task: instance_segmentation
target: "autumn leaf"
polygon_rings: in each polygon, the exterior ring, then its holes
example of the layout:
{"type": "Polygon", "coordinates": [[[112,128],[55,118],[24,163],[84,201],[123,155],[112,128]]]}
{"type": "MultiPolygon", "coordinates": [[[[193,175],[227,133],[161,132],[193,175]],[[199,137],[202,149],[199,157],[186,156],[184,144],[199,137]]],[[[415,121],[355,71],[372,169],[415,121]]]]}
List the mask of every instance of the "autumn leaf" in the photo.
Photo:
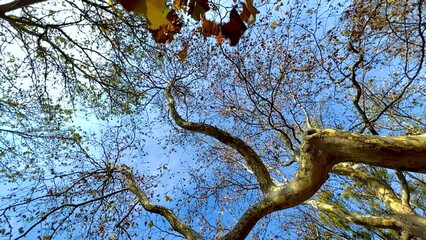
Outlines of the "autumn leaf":
{"type": "Polygon", "coordinates": [[[183,9],[184,5],[185,7],[187,3],[187,0],[174,0],[173,3],[173,9],[177,11],[183,9]]]}
{"type": "Polygon", "coordinates": [[[221,33],[216,36],[217,44],[220,45],[222,44],[224,38],[225,38],[221,33]]]}
{"type": "Polygon", "coordinates": [[[144,16],[147,22],[149,30],[155,30],[161,27],[161,26],[168,25],[170,22],[167,17],[168,13],[171,11],[166,4],[166,0],[119,0],[120,4],[122,5],[125,10],[134,12],[140,16],[144,16]]]}
{"type": "Polygon", "coordinates": [[[118,0],[123,7],[126,11],[132,11],[139,15],[145,13],[146,11],[146,4],[145,0],[118,0]]]}
{"type": "Polygon", "coordinates": [[[241,14],[240,15],[242,20],[247,23],[249,24],[253,24],[256,20],[256,15],[260,12],[254,7],[253,2],[253,0],[246,0],[244,1],[246,2],[242,3],[243,7],[243,10],[241,14]]]}
{"type": "Polygon", "coordinates": [[[186,60],[189,47],[188,44],[185,44],[183,49],[177,53],[177,55],[182,63],[183,62],[186,60]]]}
{"type": "Polygon", "coordinates": [[[233,8],[230,13],[230,21],[227,23],[223,25],[222,30],[223,35],[227,38],[230,39],[230,46],[234,46],[238,44],[239,40],[247,28],[243,21],[238,13],[235,8],[233,8]]]}
{"type": "Polygon", "coordinates": [[[176,33],[179,33],[182,27],[183,23],[178,16],[174,10],[171,10],[166,16],[169,22],[167,25],[163,25],[159,27],[160,28],[154,30],[150,30],[151,33],[155,41],[159,43],[167,43],[172,41],[176,33]]]}
{"type": "Polygon", "coordinates": [[[192,18],[197,21],[201,20],[201,18],[203,18],[206,12],[210,10],[210,8],[208,4],[208,0],[191,0],[189,5],[189,9],[188,13],[191,14],[192,18]]]}
{"type": "Polygon", "coordinates": [[[212,21],[207,20],[203,19],[202,22],[202,26],[201,31],[203,35],[208,37],[211,36],[216,36],[220,34],[221,32],[221,25],[212,21]]]}
{"type": "MultiPolygon", "coordinates": [[[[183,10],[192,16],[192,18],[198,21],[202,21],[201,33],[205,36],[215,36],[219,45],[222,43],[223,39],[229,39],[231,47],[237,45],[241,37],[247,28],[244,22],[251,24],[255,22],[256,15],[259,11],[253,6],[253,0],[245,0],[243,4],[243,11],[240,15],[234,6],[230,13],[230,21],[224,24],[211,21],[205,19],[205,13],[210,10],[209,0],[189,0],[189,6],[187,0],[173,0],[172,5],[174,9],[170,9],[167,5],[165,0],[118,0],[125,10],[134,12],[140,16],[145,17],[149,29],[155,41],[159,43],[167,43],[172,41],[175,34],[180,32],[183,23],[175,11],[183,10]]],[[[180,54],[184,56],[184,51],[180,54]]],[[[185,57],[180,58],[184,60],[185,57]]]]}
{"type": "Polygon", "coordinates": [[[219,24],[212,21],[207,20],[203,19],[202,24],[201,33],[205,36],[215,36],[219,45],[222,43],[223,39],[230,39],[230,46],[234,46],[238,44],[239,40],[247,28],[240,16],[235,8],[233,8],[230,13],[230,21],[225,24],[219,24]]]}

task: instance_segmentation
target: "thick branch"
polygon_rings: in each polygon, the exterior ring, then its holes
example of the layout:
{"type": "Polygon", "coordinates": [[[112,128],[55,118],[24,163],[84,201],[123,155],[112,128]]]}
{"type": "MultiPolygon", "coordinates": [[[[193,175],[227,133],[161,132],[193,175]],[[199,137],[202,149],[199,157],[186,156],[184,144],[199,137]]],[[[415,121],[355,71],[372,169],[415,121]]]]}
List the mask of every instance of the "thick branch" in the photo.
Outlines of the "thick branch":
{"type": "Polygon", "coordinates": [[[5,13],[31,5],[42,2],[46,1],[48,0],[15,0],[15,1],[8,3],[0,5],[0,18],[2,15],[3,17],[5,13]]]}
{"type": "MultiPolygon", "coordinates": [[[[293,179],[285,185],[273,187],[264,200],[248,209],[229,233],[225,235],[222,239],[244,239],[248,234],[257,222],[261,218],[272,212],[293,207],[301,204],[313,196],[326,180],[331,169],[337,163],[348,161],[369,164],[376,166],[393,168],[398,169],[410,169],[416,171],[422,171],[426,170],[426,163],[424,159],[426,151],[426,136],[410,137],[385,137],[354,134],[346,132],[327,129],[328,130],[322,130],[313,129],[306,132],[304,138],[301,148],[299,167],[293,179]]],[[[414,235],[419,236],[423,236],[420,231],[424,225],[421,217],[409,212],[404,213],[400,212],[396,221],[407,221],[414,224],[410,226],[404,226],[414,235]]],[[[400,204],[396,197],[388,194],[393,204],[400,204]]]]}
{"type": "Polygon", "coordinates": [[[138,197],[139,202],[143,207],[146,211],[154,213],[161,215],[166,218],[171,225],[174,230],[182,234],[186,239],[191,240],[195,240],[204,239],[200,235],[187,225],[178,219],[178,218],[173,212],[173,211],[163,206],[153,204],[148,198],[143,190],[140,189],[137,184],[136,181],[131,173],[124,169],[121,171],[126,178],[128,182],[129,189],[138,197]]]}
{"type": "Polygon", "coordinates": [[[401,184],[401,199],[402,205],[407,206],[405,207],[410,207],[410,192],[408,183],[405,177],[401,171],[396,171],[396,174],[401,184]]]}
{"type": "Polygon", "coordinates": [[[337,214],[341,218],[343,218],[350,222],[368,227],[382,228],[389,229],[399,230],[401,228],[397,224],[395,219],[388,217],[367,216],[353,212],[350,212],[345,209],[340,208],[332,205],[312,200],[308,200],[307,203],[321,211],[326,212],[337,214]]]}
{"type": "Polygon", "coordinates": [[[342,163],[344,164],[338,164],[333,167],[332,172],[340,175],[344,175],[357,180],[361,182],[376,196],[383,202],[387,204],[390,208],[401,209],[401,201],[390,186],[379,178],[372,175],[365,171],[358,169],[356,169],[348,164],[342,163]]]}
{"type": "Polygon", "coordinates": [[[228,133],[218,128],[208,124],[202,123],[196,123],[187,121],[182,118],[179,114],[176,109],[175,102],[171,92],[172,86],[174,86],[172,81],[166,89],[165,94],[167,99],[169,103],[169,108],[171,116],[177,125],[184,129],[194,132],[201,133],[207,135],[216,139],[228,146],[239,152],[243,156],[251,170],[254,174],[259,182],[260,187],[264,194],[268,193],[269,190],[273,185],[272,179],[265,165],[262,161],[258,155],[249,145],[239,138],[228,133]]]}
{"type": "Polygon", "coordinates": [[[313,196],[328,178],[328,174],[331,169],[333,161],[329,161],[328,156],[319,151],[308,142],[302,142],[299,167],[293,179],[286,184],[281,186],[277,186],[272,189],[263,201],[249,208],[243,215],[231,231],[221,239],[231,239],[233,240],[244,239],[255,225],[257,221],[272,212],[293,207],[301,204],[313,196]]]}
{"type": "Polygon", "coordinates": [[[412,136],[399,136],[395,137],[389,136],[376,136],[357,134],[338,130],[326,129],[324,130],[314,129],[307,131],[307,135],[304,140],[311,143],[318,149],[322,151],[335,161],[334,164],[341,162],[349,162],[362,163],[370,165],[398,170],[426,173],[426,135],[412,136]]]}

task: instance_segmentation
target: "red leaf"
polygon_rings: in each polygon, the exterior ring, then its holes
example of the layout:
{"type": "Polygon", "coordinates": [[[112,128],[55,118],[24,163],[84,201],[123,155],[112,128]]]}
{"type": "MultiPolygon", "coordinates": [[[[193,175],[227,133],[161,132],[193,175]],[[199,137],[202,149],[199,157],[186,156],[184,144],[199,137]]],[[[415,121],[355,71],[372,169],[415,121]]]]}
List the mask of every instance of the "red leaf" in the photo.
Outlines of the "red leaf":
{"type": "Polygon", "coordinates": [[[233,8],[230,13],[230,21],[222,26],[222,32],[225,37],[230,39],[230,46],[234,46],[238,44],[239,40],[247,28],[243,21],[238,13],[235,8],[233,8]]]}
{"type": "Polygon", "coordinates": [[[183,23],[179,18],[175,11],[171,10],[167,15],[167,19],[171,22],[167,25],[163,25],[159,28],[154,30],[150,30],[151,33],[154,39],[157,43],[168,43],[172,41],[173,39],[175,34],[179,33],[182,27],[183,23]]]}

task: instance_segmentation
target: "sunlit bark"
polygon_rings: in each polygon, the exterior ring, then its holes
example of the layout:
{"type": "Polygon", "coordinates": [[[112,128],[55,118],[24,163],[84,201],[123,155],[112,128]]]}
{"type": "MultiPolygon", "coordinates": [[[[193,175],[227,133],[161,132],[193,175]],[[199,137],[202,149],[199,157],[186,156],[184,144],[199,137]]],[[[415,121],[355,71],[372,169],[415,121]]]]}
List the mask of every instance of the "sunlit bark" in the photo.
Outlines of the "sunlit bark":
{"type": "Polygon", "coordinates": [[[337,130],[320,130],[314,129],[308,131],[304,142],[310,142],[317,149],[330,158],[331,163],[346,162],[362,163],[374,166],[415,172],[426,173],[426,135],[412,136],[375,136],[358,134],[337,130]]]}
{"type": "Polygon", "coordinates": [[[369,227],[384,228],[398,230],[400,229],[399,224],[396,220],[391,217],[386,217],[368,216],[360,214],[354,212],[350,212],[345,209],[340,208],[334,205],[329,204],[316,201],[312,200],[308,200],[307,203],[324,212],[328,212],[332,213],[337,214],[340,218],[353,223],[369,227]]]}

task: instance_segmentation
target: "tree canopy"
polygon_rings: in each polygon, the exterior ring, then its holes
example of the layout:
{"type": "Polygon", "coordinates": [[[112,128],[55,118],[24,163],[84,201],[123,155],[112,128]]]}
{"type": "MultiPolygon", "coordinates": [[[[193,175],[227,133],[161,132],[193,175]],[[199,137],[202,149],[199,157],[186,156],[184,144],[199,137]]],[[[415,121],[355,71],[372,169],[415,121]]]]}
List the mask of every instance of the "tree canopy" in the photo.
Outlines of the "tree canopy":
{"type": "Polygon", "coordinates": [[[0,237],[10,239],[139,239],[421,239],[425,238],[426,218],[425,196],[426,192],[426,139],[425,4],[424,0],[386,1],[319,1],[247,0],[242,2],[211,0],[168,1],[17,0],[0,2],[0,84],[2,92],[0,103],[0,180],[4,189],[0,190],[0,237]]]}

